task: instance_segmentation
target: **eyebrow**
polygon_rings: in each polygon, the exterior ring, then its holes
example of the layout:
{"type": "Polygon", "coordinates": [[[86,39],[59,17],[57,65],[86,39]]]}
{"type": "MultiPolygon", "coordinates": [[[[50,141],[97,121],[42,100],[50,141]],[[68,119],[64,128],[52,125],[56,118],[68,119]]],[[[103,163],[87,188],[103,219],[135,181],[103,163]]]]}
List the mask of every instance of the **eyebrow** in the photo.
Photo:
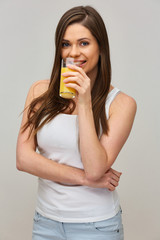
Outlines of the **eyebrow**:
{"type": "MultiPolygon", "coordinates": [[[[90,40],[91,39],[85,37],[83,38],[78,39],[78,41],[86,40],[90,40]]],[[[69,40],[65,39],[64,39],[61,41],[70,42],[69,40]]]]}

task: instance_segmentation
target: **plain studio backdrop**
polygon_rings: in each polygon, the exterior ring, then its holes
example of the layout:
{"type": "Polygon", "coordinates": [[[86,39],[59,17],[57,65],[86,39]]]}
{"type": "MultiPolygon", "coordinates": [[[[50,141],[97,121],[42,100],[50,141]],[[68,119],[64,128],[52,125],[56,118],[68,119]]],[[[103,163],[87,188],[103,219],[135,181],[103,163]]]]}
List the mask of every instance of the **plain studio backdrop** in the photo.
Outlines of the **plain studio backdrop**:
{"type": "Polygon", "coordinates": [[[65,11],[72,7],[80,5],[90,5],[96,8],[103,18],[108,32],[111,52],[112,72],[112,84],[136,99],[138,108],[133,128],[128,140],[117,158],[114,168],[123,172],[118,190],[123,211],[123,220],[125,232],[125,240],[160,240],[160,170],[160,130],[159,126],[160,120],[160,103],[159,99],[160,81],[159,71],[160,67],[160,62],[159,58],[160,52],[160,0],[154,0],[84,0],[61,0],[57,1],[51,0],[0,0],[0,79],[1,83],[0,92],[0,111],[1,115],[0,134],[1,165],[0,172],[0,240],[31,240],[32,222],[36,202],[37,178],[28,174],[16,170],[16,142],[21,120],[20,114],[23,109],[27,93],[31,85],[38,80],[50,78],[54,56],[54,37],[55,29],[60,18],[65,11]]]}

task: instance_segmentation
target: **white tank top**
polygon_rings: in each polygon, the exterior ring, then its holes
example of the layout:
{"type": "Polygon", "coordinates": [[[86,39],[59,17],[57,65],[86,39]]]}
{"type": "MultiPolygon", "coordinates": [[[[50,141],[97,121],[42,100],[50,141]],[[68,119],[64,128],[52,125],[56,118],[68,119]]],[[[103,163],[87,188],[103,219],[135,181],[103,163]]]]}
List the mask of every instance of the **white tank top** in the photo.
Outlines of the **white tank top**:
{"type": "MultiPolygon", "coordinates": [[[[36,210],[38,212],[45,217],[62,222],[72,222],[76,223],[100,221],[110,218],[117,214],[120,208],[118,196],[116,190],[111,192],[107,189],[101,188],[94,188],[86,186],[82,186],[62,185],[55,182],[39,178],[37,203],[36,210]]],[[[60,114],[40,129],[37,134],[38,150],[44,156],[57,162],[79,168],[84,169],[82,163],[78,145],[78,115],[60,114]]],[[[120,91],[119,89],[115,88],[109,92],[106,102],[106,109],[107,119],[109,116],[109,108],[111,103],[120,91]]]]}

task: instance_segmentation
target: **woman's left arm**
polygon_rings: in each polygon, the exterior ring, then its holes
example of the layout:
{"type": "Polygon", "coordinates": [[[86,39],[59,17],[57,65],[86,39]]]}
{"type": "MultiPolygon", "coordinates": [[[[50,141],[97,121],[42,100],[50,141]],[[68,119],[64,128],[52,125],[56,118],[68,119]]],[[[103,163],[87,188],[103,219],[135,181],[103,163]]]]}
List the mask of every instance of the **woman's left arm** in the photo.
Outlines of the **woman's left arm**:
{"type": "Polygon", "coordinates": [[[93,117],[93,113],[91,109],[85,105],[79,107],[79,120],[80,142],[80,147],[82,159],[86,173],[86,175],[90,179],[96,180],[103,176],[106,171],[110,168],[116,159],[120,151],[127,139],[130,133],[133,123],[136,111],[136,104],[134,99],[130,97],[123,93],[119,93],[116,97],[112,103],[110,107],[110,116],[108,122],[109,130],[108,135],[103,134],[100,140],[100,142],[96,134],[94,122],[93,117]]]}
{"type": "Polygon", "coordinates": [[[77,100],[79,123],[80,145],[80,150],[86,176],[90,180],[96,181],[102,177],[108,169],[110,169],[112,165],[116,159],[120,151],[127,139],[130,133],[133,123],[136,111],[136,103],[134,99],[127,95],[121,92],[116,97],[112,103],[110,107],[108,124],[109,128],[108,135],[103,134],[100,140],[97,136],[94,121],[92,109],[91,98],[91,84],[90,80],[87,76],[82,69],[72,65],[72,69],[77,70],[77,72],[67,73],[64,75],[68,78],[64,81],[67,87],[72,87],[76,89],[78,93],[78,102],[77,100]]]}

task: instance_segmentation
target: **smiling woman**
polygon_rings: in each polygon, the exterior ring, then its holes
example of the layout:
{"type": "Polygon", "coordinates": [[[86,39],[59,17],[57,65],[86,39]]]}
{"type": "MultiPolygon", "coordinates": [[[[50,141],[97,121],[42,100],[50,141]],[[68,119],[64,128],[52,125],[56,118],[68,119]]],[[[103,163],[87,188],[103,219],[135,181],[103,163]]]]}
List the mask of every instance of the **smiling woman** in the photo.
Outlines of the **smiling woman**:
{"type": "Polygon", "coordinates": [[[21,128],[18,136],[17,147],[17,167],[20,171],[24,171],[39,177],[38,196],[33,228],[33,240],[45,239],[43,240],[55,239],[60,240],[64,239],[77,240],[87,239],[110,240],[123,240],[123,228],[121,214],[122,212],[116,188],[119,183],[121,173],[111,168],[126,140],[131,130],[136,111],[136,104],[134,99],[111,85],[111,68],[108,38],[104,23],[98,12],[90,6],[79,6],[69,10],[63,15],[58,24],[56,31],[56,48],[55,59],[50,80],[38,81],[32,85],[28,94],[24,111],[21,128]],[[76,90],[77,96],[73,99],[62,99],[59,94],[61,59],[71,57],[77,62],[77,65],[69,65],[68,67],[71,71],[63,73],[65,85],[76,90]],[[35,150],[38,149],[39,153],[35,150]]]}
{"type": "Polygon", "coordinates": [[[62,58],[71,57],[75,59],[75,61],[81,62],[82,64],[78,65],[81,67],[91,80],[92,87],[93,86],[97,75],[98,67],[99,55],[100,55],[98,42],[88,29],[82,25],[77,23],[76,23],[69,26],[68,27],[65,32],[63,41],[61,54],[62,58]]]}

